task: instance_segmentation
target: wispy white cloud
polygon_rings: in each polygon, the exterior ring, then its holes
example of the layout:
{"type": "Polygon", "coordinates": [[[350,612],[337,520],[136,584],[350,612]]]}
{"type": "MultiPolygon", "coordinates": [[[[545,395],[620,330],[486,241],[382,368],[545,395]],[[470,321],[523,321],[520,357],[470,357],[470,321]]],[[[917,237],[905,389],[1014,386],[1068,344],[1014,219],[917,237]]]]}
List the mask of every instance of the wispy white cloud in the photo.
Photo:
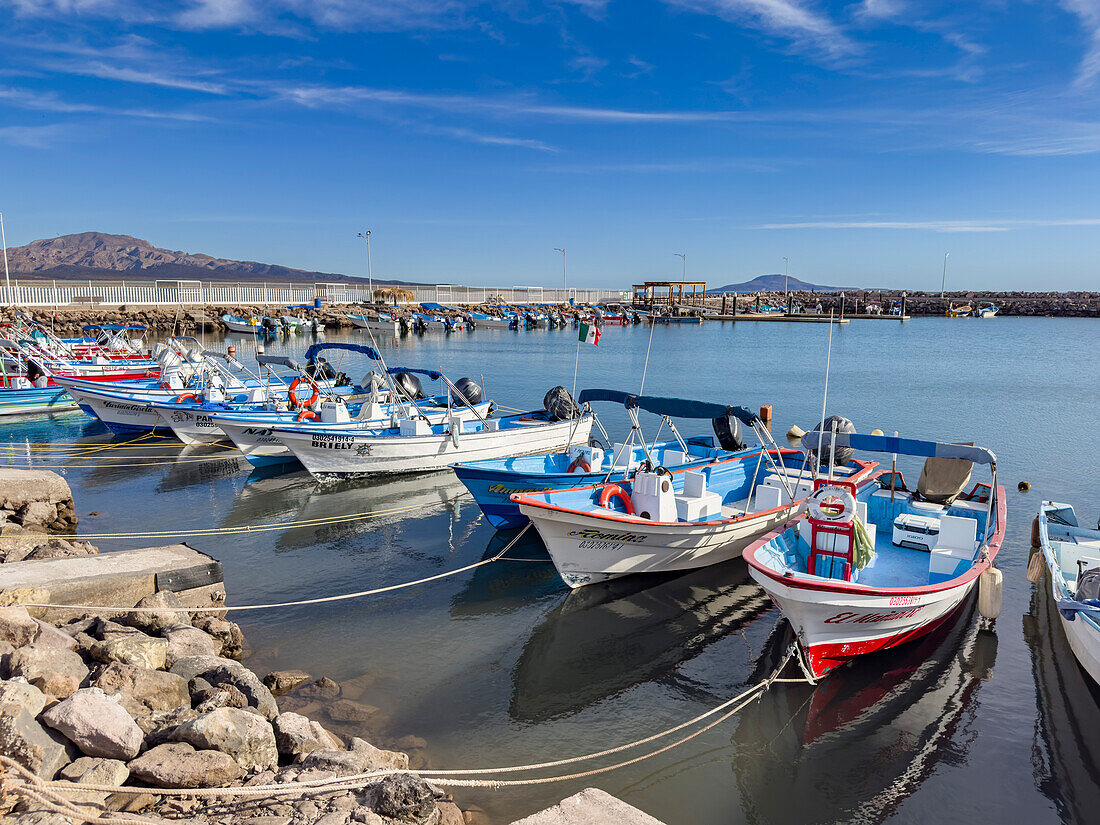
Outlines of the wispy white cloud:
{"type": "Polygon", "coordinates": [[[698,13],[713,15],[732,23],[751,26],[788,40],[797,47],[820,53],[833,61],[859,53],[860,48],[841,27],[825,14],[802,0],[663,0],[668,4],[698,13]]]}
{"type": "Polygon", "coordinates": [[[523,148],[552,153],[558,151],[555,147],[539,140],[513,137],[484,133],[469,129],[457,127],[444,127],[434,130],[462,140],[484,145],[523,148]]]}
{"type": "Polygon", "coordinates": [[[99,61],[89,62],[69,62],[52,64],[49,68],[67,73],[123,82],[156,86],[219,95],[227,95],[228,91],[224,83],[207,81],[171,74],[156,70],[126,67],[99,61]]]}
{"type": "Polygon", "coordinates": [[[908,10],[908,3],[904,0],[862,0],[853,11],[853,17],[868,20],[884,20],[899,17],[908,10]]]}
{"type": "Polygon", "coordinates": [[[1100,73],[1100,0],[1061,0],[1061,7],[1078,17],[1085,34],[1087,42],[1084,54],[1080,62],[1074,86],[1079,91],[1091,88],[1100,73]]]}
{"type": "Polygon", "coordinates": [[[25,109],[66,114],[96,114],[148,119],[190,122],[212,122],[212,118],[195,113],[166,110],[154,110],[138,108],[118,108],[86,103],[76,103],[62,99],[54,92],[37,92],[25,89],[9,87],[0,87],[0,103],[25,109]]]}
{"type": "Polygon", "coordinates": [[[972,233],[1003,232],[1024,228],[1065,227],[1100,227],[1100,217],[1079,219],[1037,219],[1005,220],[905,221],[868,220],[860,221],[807,221],[763,224],[756,228],[778,230],[800,229],[919,230],[946,233],[972,233]]]}
{"type": "Polygon", "coordinates": [[[29,148],[48,148],[65,139],[70,135],[68,128],[60,124],[51,124],[43,126],[10,126],[0,127],[0,142],[13,146],[29,148]]]}

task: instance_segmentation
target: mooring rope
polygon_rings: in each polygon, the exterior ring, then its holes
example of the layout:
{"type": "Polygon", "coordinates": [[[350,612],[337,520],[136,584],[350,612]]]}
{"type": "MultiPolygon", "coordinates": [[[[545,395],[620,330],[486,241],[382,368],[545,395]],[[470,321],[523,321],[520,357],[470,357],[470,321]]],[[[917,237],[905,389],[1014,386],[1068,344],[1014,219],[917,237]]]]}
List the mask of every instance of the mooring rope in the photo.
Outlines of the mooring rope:
{"type": "Polygon", "coordinates": [[[43,780],[8,757],[0,756],[0,763],[16,771],[23,782],[15,790],[20,790],[29,785],[32,791],[116,793],[135,795],[146,793],[163,797],[218,797],[231,798],[304,796],[311,793],[358,790],[384,777],[399,774],[411,774],[438,786],[499,788],[553,783],[585,778],[620,769],[655,757],[689,741],[714,728],[760,697],[775,683],[804,683],[805,679],[779,679],[780,675],[796,652],[796,645],[792,645],[771,675],[728,700],[684,722],[632,742],[595,752],[557,760],[521,765],[485,768],[436,770],[384,769],[346,776],[272,784],[224,788],[152,788],[122,787],[43,780]],[[637,756],[608,765],[572,773],[519,779],[493,779],[459,778],[537,771],[599,759],[648,744],[694,726],[718,714],[713,721],[661,747],[637,756]]]}
{"type": "MultiPolygon", "coordinates": [[[[57,538],[72,541],[143,539],[163,539],[181,537],[198,537],[232,535],[269,532],[284,529],[335,525],[384,517],[423,509],[426,505],[416,504],[377,510],[308,519],[278,522],[256,525],[250,524],[233,527],[177,529],[162,531],[140,531],[92,534],[61,534],[57,533],[41,534],[47,538],[57,538]]],[[[448,499],[441,499],[439,503],[445,505],[458,501],[468,496],[467,491],[448,499]]],[[[24,534],[8,536],[0,535],[0,539],[26,539],[24,534]]]]}
{"type": "Polygon", "coordinates": [[[403,589],[453,576],[498,561],[515,545],[531,526],[529,522],[500,552],[493,556],[465,566],[411,581],[349,593],[288,602],[231,606],[227,605],[191,607],[127,607],[99,605],[84,605],[20,602],[20,606],[37,608],[64,609],[70,611],[110,613],[134,613],[147,614],[185,612],[240,612],[303,606],[350,600],[403,589]]]}

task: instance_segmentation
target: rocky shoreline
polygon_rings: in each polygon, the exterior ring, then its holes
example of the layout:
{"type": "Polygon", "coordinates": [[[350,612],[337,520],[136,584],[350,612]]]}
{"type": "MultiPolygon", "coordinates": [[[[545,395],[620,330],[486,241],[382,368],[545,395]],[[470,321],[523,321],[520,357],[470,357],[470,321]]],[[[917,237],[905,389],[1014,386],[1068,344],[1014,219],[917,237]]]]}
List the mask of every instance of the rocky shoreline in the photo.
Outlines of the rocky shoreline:
{"type": "MultiPolygon", "coordinates": [[[[250,653],[242,631],[219,610],[198,610],[184,605],[173,591],[161,590],[129,606],[56,620],[32,603],[50,600],[45,590],[1,589],[5,571],[51,559],[99,554],[96,546],[45,532],[58,521],[52,508],[48,525],[3,523],[0,574],[0,752],[44,781],[57,780],[138,790],[112,792],[77,791],[65,795],[92,819],[103,811],[139,814],[149,821],[182,820],[206,825],[481,825],[487,820],[477,808],[461,811],[449,796],[404,770],[427,767],[426,741],[410,734],[393,740],[381,736],[388,722],[382,710],[367,703],[372,674],[341,682],[295,670],[272,671],[261,677],[243,663],[250,653]],[[360,788],[273,798],[158,796],[155,788],[232,788],[328,779],[372,771],[394,772],[360,788]]],[[[77,821],[26,795],[9,771],[0,794],[0,819],[19,825],[59,825],[77,821]]],[[[5,492],[20,485],[15,476],[0,486],[5,492]]]]}
{"type": "MultiPolygon", "coordinates": [[[[819,302],[825,315],[831,310],[839,314],[843,299],[845,316],[864,312],[869,303],[880,305],[885,312],[905,294],[906,314],[913,316],[943,316],[949,306],[990,302],[998,306],[1002,316],[1073,317],[1100,317],[1100,292],[948,292],[942,298],[939,293],[878,290],[862,290],[843,293],[827,292],[792,291],[789,297],[812,313],[819,302]]],[[[248,318],[274,312],[276,308],[259,305],[160,307],[134,305],[52,309],[34,308],[28,311],[38,320],[66,337],[80,335],[83,325],[97,323],[118,323],[141,324],[159,334],[227,333],[228,329],[220,319],[224,313],[248,318]]],[[[353,326],[346,313],[369,313],[380,308],[401,315],[423,310],[420,305],[398,307],[362,304],[346,304],[294,310],[304,318],[321,321],[328,330],[349,329],[353,326]]],[[[731,312],[735,299],[738,313],[751,312],[757,303],[775,305],[782,303],[786,297],[782,290],[749,295],[707,296],[708,308],[731,312]]],[[[455,305],[461,312],[494,310],[493,305],[455,305]]],[[[11,310],[0,309],[0,321],[11,321],[11,310]]]]}

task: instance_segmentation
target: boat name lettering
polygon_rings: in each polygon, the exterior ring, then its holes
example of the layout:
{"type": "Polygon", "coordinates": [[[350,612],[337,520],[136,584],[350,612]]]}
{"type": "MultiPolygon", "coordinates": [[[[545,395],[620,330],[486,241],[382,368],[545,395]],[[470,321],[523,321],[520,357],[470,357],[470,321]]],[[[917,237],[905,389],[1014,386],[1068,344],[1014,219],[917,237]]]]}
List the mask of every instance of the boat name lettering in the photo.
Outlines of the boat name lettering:
{"type": "Polygon", "coordinates": [[[583,530],[569,531],[568,536],[591,540],[639,543],[644,543],[647,537],[644,535],[640,535],[628,533],[605,533],[592,529],[587,529],[583,530]]]}
{"type": "Polygon", "coordinates": [[[896,596],[890,598],[889,603],[890,606],[900,606],[917,604],[919,599],[917,596],[896,596]]]}
{"type": "Polygon", "coordinates": [[[897,611],[885,613],[869,613],[863,614],[852,612],[842,612],[824,620],[824,623],[876,623],[909,618],[915,615],[922,610],[924,606],[918,606],[906,611],[897,611]]]}
{"type": "Polygon", "coordinates": [[[338,450],[349,450],[357,448],[351,436],[329,435],[313,434],[311,443],[311,447],[338,450]]]}
{"type": "Polygon", "coordinates": [[[269,428],[258,428],[250,427],[243,430],[243,434],[261,436],[272,435],[273,430],[269,428]]]}
{"type": "Polygon", "coordinates": [[[488,492],[509,495],[519,493],[529,493],[544,492],[547,488],[515,488],[507,487],[501,484],[495,484],[488,487],[488,492]]]}

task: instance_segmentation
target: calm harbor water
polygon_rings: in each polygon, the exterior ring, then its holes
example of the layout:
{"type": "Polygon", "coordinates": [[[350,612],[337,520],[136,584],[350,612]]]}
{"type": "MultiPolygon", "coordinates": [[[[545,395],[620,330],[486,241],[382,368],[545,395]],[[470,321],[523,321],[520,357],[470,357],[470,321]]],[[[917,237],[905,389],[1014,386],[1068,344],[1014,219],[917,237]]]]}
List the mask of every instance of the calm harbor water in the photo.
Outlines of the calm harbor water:
{"type": "MultiPolygon", "coordinates": [[[[819,687],[779,684],[741,714],[678,748],[622,770],[584,780],[498,791],[461,791],[458,800],[482,806],[494,822],[509,822],[594,783],[672,825],[809,822],[1086,822],[1100,809],[1100,693],[1072,661],[1047,592],[1025,581],[1031,520],[1044,497],[1073,503],[1083,521],[1094,522],[1100,509],[1094,460],[1100,452],[1100,399],[1095,362],[1100,326],[1089,320],[1000,318],[859,322],[834,329],[828,410],[851,418],[859,429],[982,444],[999,456],[999,478],[1008,490],[1009,533],[997,561],[1005,576],[1004,611],[993,626],[981,627],[975,609],[924,641],[838,671],[819,687]]],[[[300,668],[344,682],[347,695],[382,709],[370,729],[332,728],[387,743],[409,734],[425,738],[432,768],[472,767],[540,762],[591,752],[649,735],[715,706],[768,674],[789,641],[780,618],[739,560],[677,576],[631,579],[569,593],[535,537],[528,536],[502,561],[435,583],[367,600],[239,615],[257,668],[300,668]]],[[[102,426],[77,413],[0,424],[9,464],[57,467],[73,488],[84,533],[252,526],[370,511],[375,517],[348,523],[184,539],[223,562],[230,603],[279,602],[364,589],[455,569],[495,553],[511,535],[497,535],[449,473],[371,483],[317,484],[304,472],[262,477],[230,452],[160,441],[58,459],[44,447],[111,442],[102,426]]],[[[821,415],[827,326],[767,322],[656,328],[646,380],[648,392],[774,409],[777,434],[796,423],[808,430],[821,415]]],[[[508,407],[534,408],[551,385],[573,385],[575,331],[480,331],[380,341],[391,364],[440,368],[450,376],[484,377],[489,395],[508,407]]],[[[578,385],[638,390],[650,330],[606,327],[600,347],[581,349],[578,385]]],[[[600,411],[613,436],[626,434],[625,414],[611,407],[600,411]]],[[[155,539],[97,541],[106,550],[156,545],[155,539]]],[[[308,341],[300,338],[266,348],[300,355],[308,341]]],[[[346,360],[341,367],[358,379],[370,366],[346,360]]],[[[255,343],[236,338],[238,353],[250,357],[255,343]]],[[[326,339],[368,342],[360,332],[326,339]]]]}

